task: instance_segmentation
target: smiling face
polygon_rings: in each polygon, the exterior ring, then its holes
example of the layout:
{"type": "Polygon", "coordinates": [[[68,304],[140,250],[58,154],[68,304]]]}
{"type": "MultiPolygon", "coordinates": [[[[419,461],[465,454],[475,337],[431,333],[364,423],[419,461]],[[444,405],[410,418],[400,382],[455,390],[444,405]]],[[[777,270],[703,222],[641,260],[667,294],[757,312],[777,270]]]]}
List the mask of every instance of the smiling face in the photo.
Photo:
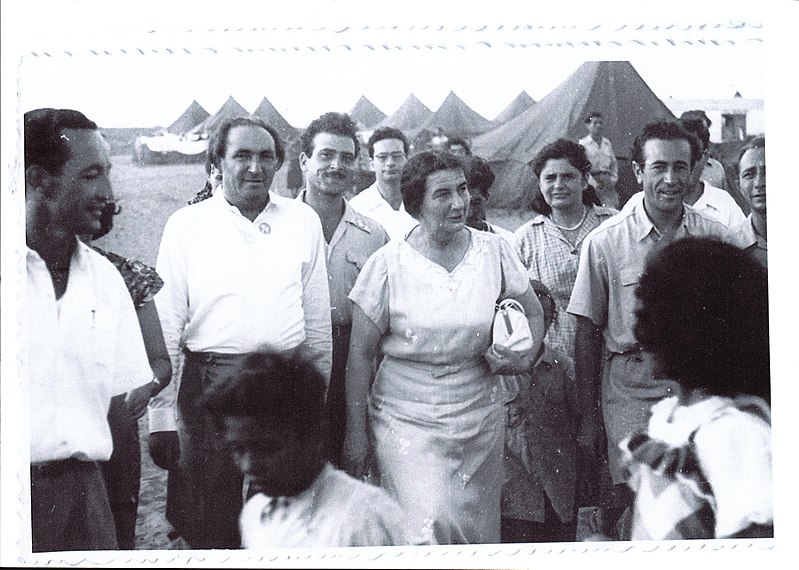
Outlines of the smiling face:
{"type": "Polygon", "coordinates": [[[570,211],[582,208],[582,196],[587,184],[586,177],[565,158],[551,159],[546,162],[539,178],[540,188],[545,201],[554,211],[570,211]]]}
{"type": "Polygon", "coordinates": [[[739,169],[739,182],[741,191],[748,202],[752,211],[756,214],[766,216],[766,173],[765,148],[753,148],[746,151],[741,158],[739,169]]]}
{"type": "Polygon", "coordinates": [[[299,158],[301,169],[305,172],[309,191],[322,194],[339,196],[351,189],[354,183],[355,163],[355,143],[353,139],[347,136],[321,132],[313,137],[313,151],[310,157],[302,153],[299,158]]]}
{"type": "Polygon", "coordinates": [[[691,172],[691,148],[689,142],[684,139],[667,140],[663,139],[650,139],[645,142],[643,149],[644,165],[633,162],[634,171],[639,184],[643,186],[645,209],[650,216],[672,217],[681,214],[685,195],[688,189],[691,172]]]}
{"type": "Polygon", "coordinates": [[[373,158],[370,159],[370,167],[375,173],[378,183],[399,183],[401,177],[402,169],[406,162],[407,158],[404,151],[404,146],[402,140],[389,138],[380,140],[374,143],[373,152],[373,158]]]}
{"type": "Polygon", "coordinates": [[[228,132],[224,156],[220,159],[220,167],[222,175],[222,185],[225,199],[232,205],[242,210],[262,209],[268,201],[268,194],[277,166],[275,143],[272,137],[265,129],[255,126],[236,126],[228,132]]]}
{"type": "Polygon", "coordinates": [[[448,169],[434,172],[427,176],[425,191],[419,214],[420,225],[430,234],[434,235],[442,232],[446,234],[453,234],[462,229],[465,225],[470,199],[465,176],[461,169],[448,169]]]}
{"type": "Polygon", "coordinates": [[[110,146],[98,131],[83,129],[64,129],[62,136],[68,143],[70,150],[70,157],[63,167],[59,176],[47,175],[47,208],[50,225],[72,235],[93,235],[101,229],[103,212],[107,203],[113,201],[114,197],[110,181],[110,146]]]}

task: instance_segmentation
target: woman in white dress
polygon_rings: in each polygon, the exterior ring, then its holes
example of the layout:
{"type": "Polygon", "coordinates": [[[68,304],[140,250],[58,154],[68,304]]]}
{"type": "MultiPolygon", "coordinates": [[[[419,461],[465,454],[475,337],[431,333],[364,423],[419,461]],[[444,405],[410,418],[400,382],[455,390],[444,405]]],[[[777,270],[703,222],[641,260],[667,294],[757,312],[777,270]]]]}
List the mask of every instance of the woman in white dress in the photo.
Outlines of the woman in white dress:
{"type": "Polygon", "coordinates": [[[363,476],[370,470],[379,473],[381,486],[400,502],[418,539],[443,544],[500,542],[500,491],[503,483],[502,452],[504,432],[500,387],[495,374],[516,374],[530,368],[543,336],[543,314],[523,268],[511,246],[499,236],[466,228],[469,194],[462,166],[454,155],[437,151],[426,151],[413,156],[403,168],[401,190],[406,210],[420,222],[403,240],[394,240],[373,254],[363,268],[349,298],[354,302],[352,336],[346,381],[348,415],[343,464],[352,475],[363,476]],[[518,353],[490,343],[496,301],[508,297],[518,300],[525,309],[533,339],[533,350],[518,353]]]}

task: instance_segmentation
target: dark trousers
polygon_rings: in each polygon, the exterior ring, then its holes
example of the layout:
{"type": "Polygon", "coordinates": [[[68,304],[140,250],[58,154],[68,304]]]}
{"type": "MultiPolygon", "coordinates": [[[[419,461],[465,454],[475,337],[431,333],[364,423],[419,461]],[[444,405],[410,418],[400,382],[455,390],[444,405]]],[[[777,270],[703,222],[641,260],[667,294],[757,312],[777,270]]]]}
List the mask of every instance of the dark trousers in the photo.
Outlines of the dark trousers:
{"type": "Polygon", "coordinates": [[[138,422],[130,417],[124,403],[124,394],[112,398],[108,416],[108,420],[113,442],[113,452],[109,461],[101,464],[102,472],[108,494],[111,509],[115,522],[118,547],[123,550],[135,550],[135,534],[141,475],[141,467],[140,444],[138,430],[138,422]]]}
{"type": "Polygon", "coordinates": [[[113,550],[117,548],[114,521],[100,467],[97,463],[69,459],[47,463],[31,465],[31,518],[32,552],[99,550],[113,550]]]}
{"type": "Polygon", "coordinates": [[[238,549],[241,543],[238,518],[243,505],[242,496],[243,478],[231,455],[223,443],[222,435],[197,405],[204,391],[229,382],[238,374],[247,355],[239,354],[196,353],[186,352],[178,398],[178,406],[181,422],[181,441],[180,470],[182,481],[174,487],[181,496],[175,500],[182,505],[179,524],[177,529],[192,548],[205,549],[238,549]]]}
{"type": "Polygon", "coordinates": [[[340,468],[340,459],[346,427],[345,379],[351,329],[349,326],[334,326],[332,337],[332,364],[330,381],[327,392],[326,409],[328,459],[336,466],[340,468]]]}
{"type": "Polygon", "coordinates": [[[539,522],[501,517],[501,543],[530,543],[553,542],[571,542],[575,541],[577,522],[576,512],[573,520],[563,523],[553,507],[548,497],[545,496],[545,516],[543,522],[539,522]]]}

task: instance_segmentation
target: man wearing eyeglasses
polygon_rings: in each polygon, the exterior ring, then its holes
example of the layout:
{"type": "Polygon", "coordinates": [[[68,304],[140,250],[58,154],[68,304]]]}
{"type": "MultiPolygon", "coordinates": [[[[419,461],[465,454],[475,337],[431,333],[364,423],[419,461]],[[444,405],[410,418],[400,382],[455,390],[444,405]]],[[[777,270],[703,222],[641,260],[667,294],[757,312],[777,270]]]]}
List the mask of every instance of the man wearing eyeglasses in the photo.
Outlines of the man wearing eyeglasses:
{"type": "Polygon", "coordinates": [[[383,127],[374,131],[367,143],[367,148],[370,158],[370,166],[376,176],[376,182],[350,200],[349,204],[358,212],[379,222],[391,239],[403,239],[418,222],[405,211],[400,190],[401,175],[409,150],[409,144],[404,134],[396,128],[383,127]]]}
{"type": "Polygon", "coordinates": [[[325,447],[327,458],[338,467],[344,438],[346,414],[344,384],[352,321],[352,304],[348,296],[363,266],[372,253],[388,242],[388,236],[380,224],[354,210],[343,197],[352,186],[360,143],[354,122],[345,114],[331,112],[324,114],[310,123],[301,136],[300,167],[305,177],[305,186],[296,199],[310,205],[320,218],[327,247],[327,268],[329,276],[330,305],[332,328],[332,370],[327,393],[326,410],[328,437],[325,447]]]}
{"type": "Polygon", "coordinates": [[[183,352],[183,376],[169,386],[179,386],[176,406],[174,389],[166,388],[149,406],[150,449],[155,463],[166,470],[175,467],[178,458],[184,484],[175,502],[186,506],[173,524],[192,548],[240,548],[238,519],[242,504],[242,476],[231,456],[196,405],[205,388],[226,384],[239,373],[246,354],[266,350],[310,360],[328,381],[331,364],[330,309],[324,238],[318,216],[306,204],[269,192],[272,179],[284,161],[284,147],[276,130],[256,117],[240,117],[223,122],[208,142],[212,164],[222,172],[222,186],[208,199],[174,212],[165,225],[156,267],[166,284],[155,298],[173,370],[178,370],[183,352]],[[176,407],[180,420],[180,448],[176,428],[176,407]]]}

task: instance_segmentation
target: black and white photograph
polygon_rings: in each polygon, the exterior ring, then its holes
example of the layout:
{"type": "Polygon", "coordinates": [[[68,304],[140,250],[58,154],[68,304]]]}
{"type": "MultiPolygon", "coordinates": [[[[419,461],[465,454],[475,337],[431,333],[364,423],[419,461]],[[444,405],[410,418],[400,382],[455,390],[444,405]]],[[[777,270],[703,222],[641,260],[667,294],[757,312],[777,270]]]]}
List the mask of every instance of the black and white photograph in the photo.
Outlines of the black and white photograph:
{"type": "Polygon", "coordinates": [[[766,155],[778,184],[786,185],[797,121],[792,59],[799,2],[736,2],[563,2],[547,7],[504,0],[481,6],[455,2],[333,0],[284,5],[251,1],[32,2],[2,8],[2,410],[0,554],[3,566],[370,567],[529,568],[537,565],[631,567],[774,562],[792,552],[794,484],[790,477],[795,429],[790,362],[796,307],[791,298],[795,194],[773,193],[771,251],[767,245],[766,155]]]}

